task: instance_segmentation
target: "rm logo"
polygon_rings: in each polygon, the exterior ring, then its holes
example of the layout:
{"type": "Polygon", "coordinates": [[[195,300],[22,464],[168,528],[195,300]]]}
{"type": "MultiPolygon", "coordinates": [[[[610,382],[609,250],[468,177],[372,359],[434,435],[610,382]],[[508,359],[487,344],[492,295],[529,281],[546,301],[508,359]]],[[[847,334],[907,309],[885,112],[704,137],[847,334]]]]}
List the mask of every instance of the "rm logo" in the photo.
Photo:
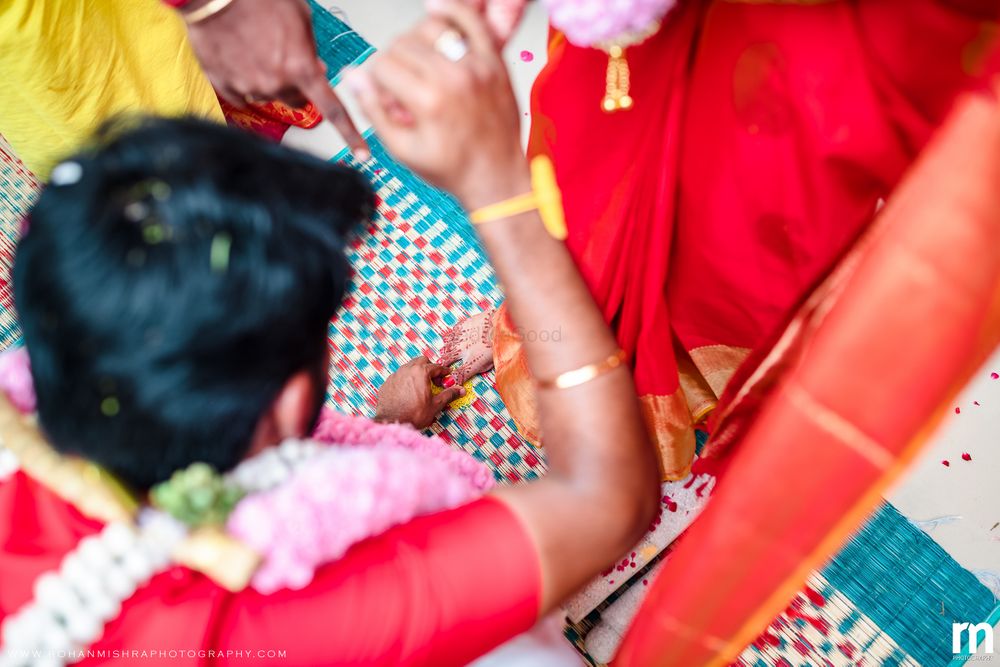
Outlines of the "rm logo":
{"type": "Polygon", "coordinates": [[[981,653],[990,654],[994,653],[994,638],[992,625],[985,623],[974,624],[966,623],[953,623],[952,648],[954,654],[963,653],[963,637],[967,637],[966,645],[969,653],[974,654],[981,653]],[[982,636],[982,645],[977,648],[978,640],[982,636]]]}

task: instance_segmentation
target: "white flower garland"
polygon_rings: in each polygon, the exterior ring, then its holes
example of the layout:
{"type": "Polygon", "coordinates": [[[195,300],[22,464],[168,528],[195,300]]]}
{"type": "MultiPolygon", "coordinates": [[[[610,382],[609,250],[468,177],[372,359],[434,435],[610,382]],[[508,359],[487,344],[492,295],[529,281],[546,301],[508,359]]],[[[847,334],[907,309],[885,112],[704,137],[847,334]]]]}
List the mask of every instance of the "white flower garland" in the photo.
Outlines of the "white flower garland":
{"type": "MultiPolygon", "coordinates": [[[[248,494],[240,503],[250,502],[249,517],[257,510],[267,510],[275,492],[295,501],[283,504],[296,516],[309,516],[309,529],[326,536],[321,558],[293,562],[310,580],[315,567],[336,558],[353,543],[417,515],[449,507],[479,495],[494,482],[487,468],[402,426],[374,425],[360,418],[330,415],[321,424],[329,441],[341,443],[370,442],[370,446],[351,444],[333,448],[321,441],[288,440],[241,463],[224,477],[248,494]],[[356,498],[352,509],[323,506],[332,497],[346,497],[351,494],[331,493],[337,482],[360,494],[380,498],[363,512],[356,498]],[[394,461],[396,469],[419,470],[418,480],[392,473],[394,461]],[[352,477],[350,463],[367,463],[352,477]],[[381,486],[371,486],[376,478],[381,486]]],[[[136,524],[112,520],[99,534],[85,538],[62,559],[59,569],[42,574],[35,582],[33,598],[0,625],[0,667],[59,666],[74,663],[86,656],[85,649],[101,637],[106,623],[116,617],[133,593],[175,562],[189,566],[183,554],[189,527],[159,509],[141,509],[136,524]]],[[[287,567],[267,559],[276,548],[282,555],[295,545],[253,542],[260,533],[269,534],[291,520],[289,513],[263,511],[272,523],[237,521],[227,532],[250,551],[265,558],[256,574],[267,573],[273,589],[289,586],[287,567]]],[[[9,456],[0,459],[0,463],[10,463],[9,456]]]]}
{"type": "Polygon", "coordinates": [[[323,450],[326,446],[314,441],[298,440],[286,440],[278,446],[266,449],[260,453],[242,462],[224,477],[233,482],[248,493],[257,493],[275,488],[289,480],[293,474],[323,450]]]}
{"type": "Polygon", "coordinates": [[[99,639],[106,623],[118,616],[122,604],[155,575],[169,566],[171,549],[187,534],[182,526],[161,514],[143,521],[139,530],[124,523],[109,523],[99,534],[87,537],[64,557],[57,572],[45,572],[35,582],[33,599],[16,612],[5,619],[0,630],[4,650],[0,657],[2,667],[32,667],[67,664],[83,657],[83,649],[99,639]]]}
{"type": "MultiPolygon", "coordinates": [[[[58,570],[44,573],[35,582],[33,599],[4,620],[0,628],[0,667],[59,667],[82,660],[86,648],[101,638],[105,624],[119,615],[122,606],[138,589],[172,564],[171,553],[188,533],[187,527],[163,512],[148,508],[139,515],[139,529],[124,523],[108,523],[99,534],[83,538],[75,549],[65,555],[58,570]]],[[[251,493],[269,490],[281,485],[325,447],[312,441],[289,440],[243,462],[227,476],[251,493]]],[[[0,481],[18,470],[17,457],[0,447],[0,481]]]]}

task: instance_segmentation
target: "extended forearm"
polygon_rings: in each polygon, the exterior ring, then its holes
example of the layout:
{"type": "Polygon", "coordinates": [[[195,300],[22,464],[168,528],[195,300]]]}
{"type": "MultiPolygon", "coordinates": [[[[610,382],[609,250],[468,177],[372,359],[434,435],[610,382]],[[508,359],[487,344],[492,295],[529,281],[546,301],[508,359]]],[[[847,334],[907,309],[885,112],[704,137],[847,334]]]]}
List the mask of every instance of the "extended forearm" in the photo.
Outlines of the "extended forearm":
{"type": "MultiPolygon", "coordinates": [[[[619,368],[587,383],[569,389],[540,389],[537,394],[543,441],[550,472],[543,482],[509,490],[504,496],[533,527],[541,550],[546,583],[543,608],[551,607],[634,544],[649,521],[655,507],[658,472],[657,460],[646,436],[630,374],[619,368]]],[[[530,371],[538,379],[551,379],[567,371],[605,359],[617,349],[615,341],[563,244],[549,236],[534,213],[480,226],[480,232],[508,296],[508,306],[522,339],[530,371]]]]}
{"type": "MultiPolygon", "coordinates": [[[[509,220],[481,225],[480,232],[508,297],[508,307],[525,350],[528,366],[533,376],[540,379],[551,379],[567,371],[603,360],[617,349],[616,343],[563,244],[551,238],[534,212],[509,220]]],[[[607,449],[634,451],[636,458],[643,458],[647,449],[641,435],[626,427],[638,421],[638,408],[630,376],[627,372],[612,372],[587,384],[564,390],[539,390],[538,400],[551,474],[570,474],[589,457],[602,458],[607,449]],[[580,415],[579,408],[592,404],[601,408],[593,415],[580,415]],[[565,442],[567,436],[571,439],[587,437],[587,451],[581,451],[582,443],[565,442]],[[636,436],[636,442],[611,442],[624,436],[636,436]],[[568,448],[573,456],[563,456],[568,448]]]]}

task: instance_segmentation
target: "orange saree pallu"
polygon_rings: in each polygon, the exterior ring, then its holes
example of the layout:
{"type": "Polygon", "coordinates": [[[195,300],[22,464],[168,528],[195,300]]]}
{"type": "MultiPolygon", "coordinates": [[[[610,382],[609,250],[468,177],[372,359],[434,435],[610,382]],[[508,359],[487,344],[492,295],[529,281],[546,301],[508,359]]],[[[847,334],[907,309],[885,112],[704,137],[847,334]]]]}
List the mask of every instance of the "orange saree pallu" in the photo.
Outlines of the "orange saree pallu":
{"type": "Polygon", "coordinates": [[[243,108],[236,107],[220,96],[219,101],[227,122],[231,126],[238,127],[267,137],[274,141],[280,141],[288,129],[293,126],[308,129],[315,127],[322,121],[322,116],[313,104],[309,103],[301,110],[277,101],[251,104],[243,108]]]}
{"type": "Polygon", "coordinates": [[[769,352],[756,355],[734,380],[717,415],[709,455],[728,450],[729,466],[706,510],[681,541],[654,582],[614,664],[692,667],[727,664],[784,608],[810,572],[832,555],[874,507],[883,491],[905,468],[950,406],[954,396],[1000,342],[1000,124],[1000,76],[992,93],[969,94],[875,223],[792,318],[769,352]]]}
{"type": "MultiPolygon", "coordinates": [[[[695,449],[693,427],[714,408],[737,367],[784,321],[790,310],[859,234],[943,117],[956,94],[976,79],[995,31],[983,19],[997,16],[996,2],[969,0],[960,6],[934,0],[849,2],[716,2],[688,0],[667,15],[659,32],[626,52],[634,107],[626,111],[603,112],[608,55],[601,50],[576,47],[554,32],[547,65],[534,86],[530,153],[551,156],[563,196],[569,235],[566,244],[629,360],[650,432],[660,451],[664,480],[686,477],[695,449]]],[[[522,435],[536,442],[540,439],[532,383],[521,354],[517,328],[502,309],[493,329],[496,385],[522,435]]]]}

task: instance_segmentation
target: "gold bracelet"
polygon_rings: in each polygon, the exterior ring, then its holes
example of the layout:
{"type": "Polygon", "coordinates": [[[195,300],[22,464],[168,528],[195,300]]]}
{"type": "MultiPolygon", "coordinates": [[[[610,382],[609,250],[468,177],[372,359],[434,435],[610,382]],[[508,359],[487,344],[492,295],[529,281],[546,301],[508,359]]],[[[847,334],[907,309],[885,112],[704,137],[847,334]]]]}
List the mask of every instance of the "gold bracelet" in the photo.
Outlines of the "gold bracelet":
{"type": "Polygon", "coordinates": [[[181,11],[182,16],[187,24],[195,24],[203,21],[221,12],[229,6],[235,0],[209,0],[208,2],[197,9],[189,12],[181,11]]]}
{"type": "Polygon", "coordinates": [[[586,365],[576,369],[562,373],[552,380],[536,380],[538,387],[544,389],[565,389],[581,385],[591,381],[617,368],[626,362],[626,354],[622,349],[618,349],[615,353],[600,362],[586,365]]]}
{"type": "Polygon", "coordinates": [[[565,220],[560,191],[557,184],[553,165],[547,156],[541,155],[534,158],[531,163],[532,191],[473,211],[469,217],[472,224],[479,224],[507,218],[537,209],[544,225],[551,236],[558,240],[564,240],[567,235],[565,220]]]}
{"type": "Polygon", "coordinates": [[[533,191],[497,203],[480,208],[470,214],[470,221],[476,224],[480,224],[510,217],[538,209],[537,197],[533,191]]]}

